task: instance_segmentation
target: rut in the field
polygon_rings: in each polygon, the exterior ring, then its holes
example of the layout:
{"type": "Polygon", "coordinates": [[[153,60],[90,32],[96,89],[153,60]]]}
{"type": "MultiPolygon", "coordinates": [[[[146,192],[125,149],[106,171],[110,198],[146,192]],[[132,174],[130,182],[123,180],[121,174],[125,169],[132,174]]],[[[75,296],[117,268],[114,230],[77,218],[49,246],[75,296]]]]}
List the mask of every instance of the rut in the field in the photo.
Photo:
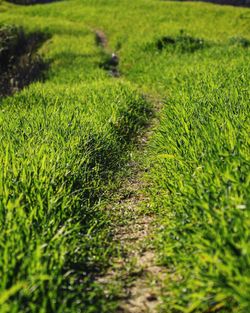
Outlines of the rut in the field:
{"type": "MultiPolygon", "coordinates": [[[[161,303],[161,296],[163,284],[166,274],[165,269],[157,264],[157,257],[152,242],[156,226],[155,215],[143,213],[142,206],[149,201],[144,191],[148,187],[143,175],[148,168],[140,161],[131,163],[132,170],[132,176],[127,180],[119,191],[118,200],[114,203],[109,205],[107,209],[112,215],[116,215],[117,222],[113,228],[113,236],[115,241],[120,249],[120,256],[112,260],[112,265],[106,273],[96,280],[103,285],[104,290],[109,290],[108,286],[117,284],[121,290],[119,297],[119,306],[116,313],[156,313],[161,303]]],[[[139,159],[143,160],[147,152],[147,144],[154,126],[157,122],[157,118],[152,118],[151,123],[144,134],[138,139],[139,159]]],[[[156,108],[159,109],[160,102],[156,108]]]]}
{"type": "Polygon", "coordinates": [[[116,52],[112,51],[111,50],[108,46],[108,41],[107,37],[103,31],[99,30],[95,30],[95,40],[97,45],[101,48],[102,60],[99,65],[100,67],[101,68],[108,72],[112,77],[120,77],[121,75],[119,69],[120,59],[116,52]]]}

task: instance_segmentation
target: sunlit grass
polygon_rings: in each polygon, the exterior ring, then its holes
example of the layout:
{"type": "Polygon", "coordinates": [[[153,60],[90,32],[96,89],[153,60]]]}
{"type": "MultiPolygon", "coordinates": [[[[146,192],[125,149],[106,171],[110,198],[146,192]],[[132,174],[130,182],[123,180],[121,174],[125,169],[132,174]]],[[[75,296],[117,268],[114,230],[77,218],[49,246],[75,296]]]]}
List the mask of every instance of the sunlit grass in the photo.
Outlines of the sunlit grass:
{"type": "Polygon", "coordinates": [[[93,284],[93,274],[102,271],[109,263],[109,257],[116,252],[109,233],[110,220],[101,208],[108,197],[110,189],[117,187],[117,177],[128,160],[134,138],[148,120],[149,106],[142,93],[157,95],[164,104],[160,117],[160,124],[151,139],[148,160],[150,167],[147,177],[150,181],[151,209],[159,215],[159,223],[163,225],[156,238],[160,262],[169,269],[164,296],[163,312],[249,312],[249,197],[247,192],[249,185],[249,44],[249,9],[222,7],[201,3],[177,3],[161,1],[72,0],[26,7],[0,3],[0,24],[22,25],[27,32],[38,30],[50,34],[50,38],[38,51],[50,65],[46,83],[34,83],[13,97],[2,99],[0,107],[0,303],[2,312],[110,312],[116,310],[114,298],[106,298],[98,284],[93,284]],[[115,52],[119,55],[121,78],[115,79],[100,67],[105,54],[95,43],[95,29],[101,29],[107,35],[110,53],[115,52]],[[172,44],[159,48],[159,39],[171,38],[172,44]]]}

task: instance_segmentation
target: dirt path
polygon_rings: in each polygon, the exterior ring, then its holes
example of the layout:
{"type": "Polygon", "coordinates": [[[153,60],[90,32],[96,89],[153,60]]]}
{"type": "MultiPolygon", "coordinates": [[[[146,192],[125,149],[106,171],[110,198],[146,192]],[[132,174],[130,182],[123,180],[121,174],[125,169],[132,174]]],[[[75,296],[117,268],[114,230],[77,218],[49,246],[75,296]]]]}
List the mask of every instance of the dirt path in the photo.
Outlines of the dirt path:
{"type": "Polygon", "coordinates": [[[96,45],[100,47],[101,49],[102,60],[99,66],[110,74],[111,77],[117,78],[121,76],[119,69],[120,58],[118,56],[116,52],[112,51],[108,45],[108,41],[107,37],[103,31],[96,29],[98,30],[94,30],[95,35],[95,39],[96,45]]]}
{"type": "MultiPolygon", "coordinates": [[[[148,200],[143,191],[148,187],[143,177],[147,170],[142,162],[138,161],[130,164],[132,175],[124,184],[119,193],[116,202],[108,206],[107,210],[117,217],[117,222],[114,226],[113,231],[113,235],[118,247],[120,247],[120,256],[112,260],[112,265],[105,275],[98,278],[98,282],[102,284],[104,289],[111,284],[116,288],[120,288],[120,301],[117,313],[153,313],[158,312],[158,308],[161,303],[160,297],[166,270],[157,264],[157,259],[152,242],[155,228],[157,227],[154,216],[143,213],[142,206],[146,204],[148,200]]],[[[143,160],[146,153],[147,145],[149,139],[153,128],[157,123],[157,118],[153,118],[145,133],[138,139],[138,160],[143,160]]],[[[160,103],[157,103],[156,110],[158,110],[160,103]]]]}

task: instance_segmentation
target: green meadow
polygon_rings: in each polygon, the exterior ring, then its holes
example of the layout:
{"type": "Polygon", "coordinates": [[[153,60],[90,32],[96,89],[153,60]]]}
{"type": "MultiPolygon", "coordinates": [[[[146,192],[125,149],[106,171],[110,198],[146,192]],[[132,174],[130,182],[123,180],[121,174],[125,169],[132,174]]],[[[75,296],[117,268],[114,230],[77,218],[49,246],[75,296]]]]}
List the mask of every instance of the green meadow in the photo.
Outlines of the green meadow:
{"type": "Polygon", "coordinates": [[[0,1],[0,26],[13,25],[23,28],[27,35],[38,31],[47,35],[38,52],[49,66],[42,81],[34,82],[22,90],[0,100],[0,313],[43,312],[82,312],[87,313],[116,312],[119,304],[118,290],[105,290],[94,278],[110,267],[110,258],[119,254],[119,248],[111,236],[117,220],[106,209],[130,170],[130,164],[137,152],[137,138],[149,124],[153,115],[158,119],[147,144],[146,157],[141,161],[149,168],[144,177],[150,187],[144,191],[150,200],[142,205],[142,213],[154,215],[158,225],[153,237],[159,264],[167,270],[159,312],[173,313],[192,312],[248,313],[250,306],[250,220],[249,171],[250,27],[250,9],[201,3],[148,0],[67,0],[44,4],[25,6],[12,4],[4,1],[0,1]],[[102,66],[113,51],[119,56],[119,77],[114,77],[102,66]],[[104,31],[108,43],[106,48],[96,45],[95,31],[104,31]]]}

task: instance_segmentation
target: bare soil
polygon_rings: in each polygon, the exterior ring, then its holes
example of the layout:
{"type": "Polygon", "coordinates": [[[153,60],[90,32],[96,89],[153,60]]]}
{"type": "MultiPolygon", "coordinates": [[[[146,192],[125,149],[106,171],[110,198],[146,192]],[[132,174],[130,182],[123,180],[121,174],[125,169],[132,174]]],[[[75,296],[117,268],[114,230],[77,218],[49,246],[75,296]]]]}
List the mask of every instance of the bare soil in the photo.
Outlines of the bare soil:
{"type": "Polygon", "coordinates": [[[98,47],[99,45],[102,50],[102,57],[103,61],[99,64],[100,68],[104,69],[106,71],[113,77],[117,78],[121,76],[119,69],[120,58],[118,57],[117,53],[113,52],[112,51],[108,45],[108,41],[107,37],[103,31],[101,30],[95,30],[95,40],[98,47]]]}
{"type": "MultiPolygon", "coordinates": [[[[161,297],[164,280],[166,276],[166,270],[158,264],[155,250],[153,243],[154,233],[157,226],[154,214],[148,214],[141,208],[150,201],[145,194],[148,184],[143,177],[146,170],[145,164],[134,162],[130,164],[132,175],[124,184],[119,192],[116,202],[110,205],[106,208],[112,215],[116,215],[116,222],[113,228],[113,236],[115,241],[120,249],[120,255],[111,261],[111,266],[105,274],[97,278],[97,281],[102,284],[104,290],[108,290],[109,285],[117,286],[120,290],[117,313],[156,313],[161,303],[161,297]]],[[[145,158],[147,143],[150,137],[153,127],[157,122],[157,118],[153,118],[151,123],[146,131],[138,140],[138,147],[141,160],[145,158]]],[[[159,103],[156,109],[159,109],[159,103]]]]}
{"type": "Polygon", "coordinates": [[[104,49],[106,49],[108,45],[108,41],[106,36],[104,32],[100,30],[96,30],[95,33],[96,44],[104,49]]]}

